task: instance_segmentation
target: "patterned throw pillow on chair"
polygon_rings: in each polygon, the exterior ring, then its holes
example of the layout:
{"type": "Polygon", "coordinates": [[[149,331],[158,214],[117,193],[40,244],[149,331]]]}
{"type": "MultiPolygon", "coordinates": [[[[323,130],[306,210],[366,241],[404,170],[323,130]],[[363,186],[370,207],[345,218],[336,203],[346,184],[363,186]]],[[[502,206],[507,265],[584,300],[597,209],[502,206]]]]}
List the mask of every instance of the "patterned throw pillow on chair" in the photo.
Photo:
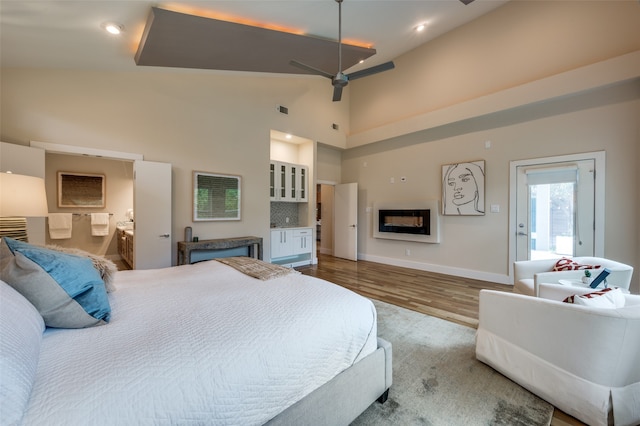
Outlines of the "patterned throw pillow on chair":
{"type": "Polygon", "coordinates": [[[605,289],[582,295],[572,295],[563,300],[563,302],[593,307],[608,308],[619,308],[625,306],[625,298],[620,288],[605,288],[605,289]]]}
{"type": "Polygon", "coordinates": [[[553,272],[560,271],[580,270],[589,269],[597,269],[601,267],[601,265],[582,265],[568,258],[562,258],[557,261],[553,268],[553,272]]]}

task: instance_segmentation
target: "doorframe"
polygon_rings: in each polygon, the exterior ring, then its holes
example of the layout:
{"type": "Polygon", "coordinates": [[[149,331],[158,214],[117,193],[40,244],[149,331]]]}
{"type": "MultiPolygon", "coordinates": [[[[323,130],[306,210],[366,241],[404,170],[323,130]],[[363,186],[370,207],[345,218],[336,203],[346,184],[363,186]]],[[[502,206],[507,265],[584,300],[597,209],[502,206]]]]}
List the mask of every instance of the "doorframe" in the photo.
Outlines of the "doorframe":
{"type": "Polygon", "coordinates": [[[564,155],[560,156],[544,157],[521,160],[510,161],[509,190],[509,223],[508,227],[509,255],[508,263],[509,267],[509,279],[512,284],[514,278],[512,266],[516,257],[516,237],[517,231],[516,208],[517,187],[516,183],[517,175],[517,167],[524,166],[531,166],[552,163],[557,163],[593,159],[595,164],[594,201],[594,221],[595,225],[594,234],[594,256],[599,257],[604,257],[605,235],[605,197],[606,155],[605,151],[590,152],[564,155]]]}
{"type": "MultiPolygon", "coordinates": [[[[67,155],[97,157],[108,160],[127,161],[135,164],[136,161],[145,161],[142,154],[117,151],[106,150],[80,146],[76,146],[36,141],[30,141],[30,147],[42,149],[46,153],[51,153],[67,155]]],[[[170,224],[169,235],[170,233],[169,256],[169,267],[172,263],[172,255],[173,239],[172,230],[170,224]]],[[[132,200],[132,206],[135,202],[136,180],[134,177],[132,183],[134,190],[134,196],[132,200]]],[[[140,238],[137,233],[134,233],[134,248],[136,244],[136,238],[140,238]]],[[[136,268],[134,259],[134,269],[136,268]]],[[[135,165],[134,167],[134,176],[135,174],[135,165]]],[[[170,202],[173,202],[172,197],[170,202]]]]}

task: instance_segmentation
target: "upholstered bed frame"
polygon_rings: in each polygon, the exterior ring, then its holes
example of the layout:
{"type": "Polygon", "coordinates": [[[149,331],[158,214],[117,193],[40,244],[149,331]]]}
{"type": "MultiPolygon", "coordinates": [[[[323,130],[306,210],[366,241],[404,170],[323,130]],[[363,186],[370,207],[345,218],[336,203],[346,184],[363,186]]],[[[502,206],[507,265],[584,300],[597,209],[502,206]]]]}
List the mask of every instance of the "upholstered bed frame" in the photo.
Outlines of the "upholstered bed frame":
{"type": "Polygon", "coordinates": [[[281,425],[299,426],[304,425],[348,425],[354,420],[376,400],[382,403],[386,401],[392,381],[392,348],[390,343],[378,337],[378,346],[377,350],[355,364],[278,415],[266,424],[270,426],[281,425]]]}

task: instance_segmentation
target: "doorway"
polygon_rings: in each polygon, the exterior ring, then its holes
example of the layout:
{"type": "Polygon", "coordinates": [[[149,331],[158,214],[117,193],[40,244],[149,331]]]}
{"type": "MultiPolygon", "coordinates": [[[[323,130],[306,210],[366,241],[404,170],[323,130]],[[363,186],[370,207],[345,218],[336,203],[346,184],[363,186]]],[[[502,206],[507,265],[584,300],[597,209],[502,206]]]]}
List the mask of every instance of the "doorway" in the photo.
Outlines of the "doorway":
{"type": "Polygon", "coordinates": [[[604,152],[589,153],[518,161],[511,162],[510,257],[510,261],[580,256],[602,256],[604,244],[604,152]]]}
{"type": "Polygon", "coordinates": [[[316,237],[317,251],[321,254],[333,255],[333,246],[334,242],[333,238],[334,220],[334,184],[320,183],[316,187],[316,237]]]}
{"type": "Polygon", "coordinates": [[[317,227],[316,234],[318,253],[325,254],[350,260],[357,261],[357,219],[358,187],[357,183],[342,184],[330,183],[319,183],[316,187],[316,220],[317,227]]]}
{"type": "MultiPolygon", "coordinates": [[[[126,189],[115,189],[120,193],[118,197],[122,199],[122,204],[116,206],[115,200],[109,201],[109,213],[114,213],[112,220],[115,226],[119,220],[124,220],[124,217],[118,218],[115,213],[125,215],[126,211],[132,207],[135,212],[135,230],[133,234],[133,269],[147,269],[171,266],[171,164],[143,161],[142,155],[40,142],[31,141],[31,146],[42,149],[49,155],[59,155],[61,159],[65,157],[70,169],[78,167],[78,156],[86,161],[98,160],[105,161],[104,167],[116,167],[107,183],[107,193],[116,180],[120,180],[121,187],[126,189]],[[114,171],[119,168],[126,168],[126,171],[114,171]]],[[[45,173],[45,184],[49,185],[56,181],[52,178],[46,179],[48,173],[52,177],[55,171],[50,164],[44,167],[52,169],[45,173]]],[[[86,251],[102,254],[106,251],[107,247],[94,248],[85,244],[86,251]]],[[[46,191],[53,194],[57,191],[53,188],[46,191]]],[[[116,242],[106,241],[110,246],[116,242]]],[[[113,194],[106,199],[113,199],[113,194]]],[[[84,166],[91,168],[90,164],[84,166]]]]}

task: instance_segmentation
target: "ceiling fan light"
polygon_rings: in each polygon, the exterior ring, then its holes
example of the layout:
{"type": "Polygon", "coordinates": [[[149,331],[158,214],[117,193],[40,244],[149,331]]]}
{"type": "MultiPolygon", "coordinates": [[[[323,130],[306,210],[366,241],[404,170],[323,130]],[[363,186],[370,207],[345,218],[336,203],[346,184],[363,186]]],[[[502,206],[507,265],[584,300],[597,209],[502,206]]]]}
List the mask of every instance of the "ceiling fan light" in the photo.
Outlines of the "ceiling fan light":
{"type": "Polygon", "coordinates": [[[419,24],[419,25],[415,27],[415,31],[417,32],[421,32],[425,30],[426,26],[426,24],[419,24]]]}

